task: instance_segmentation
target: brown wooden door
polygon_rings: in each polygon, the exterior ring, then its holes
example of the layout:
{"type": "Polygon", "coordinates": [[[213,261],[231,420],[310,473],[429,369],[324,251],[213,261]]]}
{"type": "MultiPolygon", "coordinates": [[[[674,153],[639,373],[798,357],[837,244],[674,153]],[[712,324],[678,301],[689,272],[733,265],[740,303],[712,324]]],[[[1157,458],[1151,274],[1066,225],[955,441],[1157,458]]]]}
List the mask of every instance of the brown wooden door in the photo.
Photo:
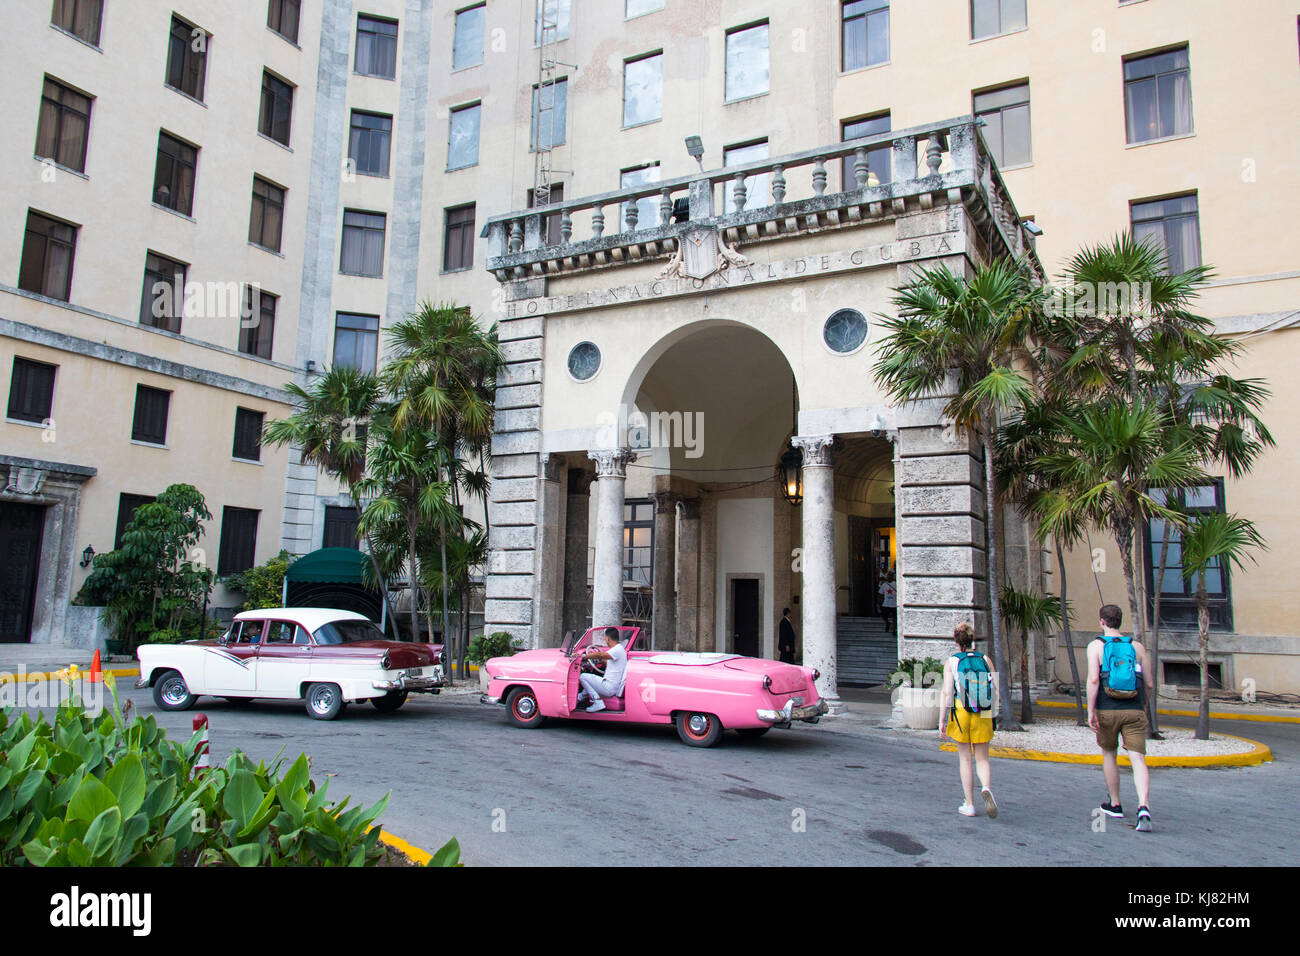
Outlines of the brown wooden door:
{"type": "Polygon", "coordinates": [[[38,580],[45,506],[0,502],[0,582],[0,642],[25,643],[30,642],[35,595],[38,580]]]}

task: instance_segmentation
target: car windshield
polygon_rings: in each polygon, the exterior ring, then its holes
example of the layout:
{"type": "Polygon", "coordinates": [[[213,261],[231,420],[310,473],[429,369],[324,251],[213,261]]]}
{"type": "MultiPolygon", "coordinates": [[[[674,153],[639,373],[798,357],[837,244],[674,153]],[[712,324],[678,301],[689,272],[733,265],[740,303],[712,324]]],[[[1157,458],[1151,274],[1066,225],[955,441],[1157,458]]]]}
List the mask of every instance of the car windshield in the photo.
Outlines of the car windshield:
{"type": "Polygon", "coordinates": [[[383,633],[370,621],[353,619],[335,621],[324,624],[313,633],[316,645],[333,645],[385,639],[383,633]]]}

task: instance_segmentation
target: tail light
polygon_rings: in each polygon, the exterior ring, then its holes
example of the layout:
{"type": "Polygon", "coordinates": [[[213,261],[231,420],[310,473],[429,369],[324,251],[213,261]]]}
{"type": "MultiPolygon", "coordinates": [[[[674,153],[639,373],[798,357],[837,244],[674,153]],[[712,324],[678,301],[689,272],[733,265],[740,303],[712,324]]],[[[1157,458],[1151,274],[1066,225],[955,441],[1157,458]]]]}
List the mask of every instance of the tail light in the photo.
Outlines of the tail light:
{"type": "Polygon", "coordinates": [[[770,675],[764,675],[763,680],[763,685],[766,690],[770,691],[772,686],[772,679],[770,675]]]}
{"type": "Polygon", "coordinates": [[[813,677],[814,681],[818,680],[821,675],[819,670],[815,669],[813,671],[813,677]]]}
{"type": "Polygon", "coordinates": [[[386,671],[391,669],[391,659],[389,654],[386,651],[381,661],[381,669],[386,671]]]}

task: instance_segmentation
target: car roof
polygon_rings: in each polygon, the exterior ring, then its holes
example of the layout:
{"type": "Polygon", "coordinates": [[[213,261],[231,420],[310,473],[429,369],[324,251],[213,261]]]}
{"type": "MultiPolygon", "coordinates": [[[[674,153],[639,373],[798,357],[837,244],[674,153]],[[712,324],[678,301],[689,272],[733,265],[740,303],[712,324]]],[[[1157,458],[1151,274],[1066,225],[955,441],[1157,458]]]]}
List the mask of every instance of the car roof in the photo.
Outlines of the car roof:
{"type": "Polygon", "coordinates": [[[322,608],[293,607],[289,608],[278,608],[260,609],[241,612],[235,615],[235,620],[264,620],[270,618],[278,620],[285,620],[300,624],[309,631],[313,632],[326,623],[343,620],[369,620],[365,615],[355,612],[336,609],[322,608]]]}

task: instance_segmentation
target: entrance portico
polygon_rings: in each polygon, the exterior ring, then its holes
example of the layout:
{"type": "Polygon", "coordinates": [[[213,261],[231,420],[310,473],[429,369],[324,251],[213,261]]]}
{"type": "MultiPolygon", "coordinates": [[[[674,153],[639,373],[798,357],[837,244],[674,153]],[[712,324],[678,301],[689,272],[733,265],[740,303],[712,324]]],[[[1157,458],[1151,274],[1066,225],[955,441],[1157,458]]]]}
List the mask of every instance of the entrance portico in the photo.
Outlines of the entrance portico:
{"type": "Polygon", "coordinates": [[[879,332],[871,318],[889,310],[890,293],[919,262],[960,271],[989,254],[1033,253],[972,125],[969,120],[893,134],[894,182],[825,194],[825,165],[865,148],[854,143],[656,186],[667,210],[676,189],[689,193],[692,253],[677,254],[680,227],[668,222],[606,237],[595,215],[603,205],[635,203],[646,188],[554,205],[567,227],[565,243],[547,247],[524,221],[541,214],[531,211],[490,220],[484,232],[498,246],[488,266],[504,284],[506,303],[500,326],[506,366],[499,391],[486,617],[488,630],[508,630],[534,647],[558,644],[557,629],[623,623],[634,592],[648,599],[654,648],[775,655],[781,610],[791,608],[803,664],[819,671],[819,691],[834,703],[840,681],[873,682],[900,656],[936,654],[962,620],[986,635],[982,470],[972,438],[945,425],[942,396],[896,409],[880,394],[871,371],[879,332]],[[772,204],[712,216],[713,199],[749,176],[769,176],[772,204]],[[775,479],[778,460],[792,447],[801,454],[802,499],[789,501],[775,479]],[[799,165],[812,167],[813,198],[785,201],[786,173],[799,165]],[[896,634],[882,622],[881,588],[893,577],[898,595],[896,634]],[[593,235],[578,240],[573,220],[590,212],[593,235]],[[541,461],[568,485],[547,492],[541,461]],[[649,516],[637,527],[624,514],[645,504],[649,516]],[[649,562],[633,560],[647,537],[652,540],[649,562]]]}

